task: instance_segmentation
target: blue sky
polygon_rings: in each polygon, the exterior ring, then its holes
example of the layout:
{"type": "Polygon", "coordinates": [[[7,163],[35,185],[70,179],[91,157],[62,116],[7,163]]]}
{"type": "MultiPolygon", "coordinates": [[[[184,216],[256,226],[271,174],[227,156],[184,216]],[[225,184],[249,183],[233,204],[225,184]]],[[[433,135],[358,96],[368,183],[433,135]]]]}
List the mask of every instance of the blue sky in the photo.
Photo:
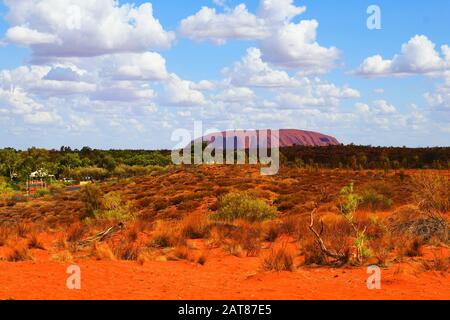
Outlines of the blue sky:
{"type": "Polygon", "coordinates": [[[106,148],[171,148],[176,142],[171,141],[171,134],[178,128],[192,129],[195,121],[202,121],[205,129],[293,128],[318,131],[332,135],[344,143],[406,146],[450,146],[450,38],[450,4],[445,1],[405,1],[259,0],[245,1],[223,0],[183,1],[159,0],[125,1],[101,0],[82,2],[71,0],[54,1],[50,0],[5,0],[0,3],[0,145],[24,148],[32,146],[55,148],[64,145],[106,148]],[[382,29],[373,31],[367,28],[367,8],[374,4],[380,8],[382,29]]]}

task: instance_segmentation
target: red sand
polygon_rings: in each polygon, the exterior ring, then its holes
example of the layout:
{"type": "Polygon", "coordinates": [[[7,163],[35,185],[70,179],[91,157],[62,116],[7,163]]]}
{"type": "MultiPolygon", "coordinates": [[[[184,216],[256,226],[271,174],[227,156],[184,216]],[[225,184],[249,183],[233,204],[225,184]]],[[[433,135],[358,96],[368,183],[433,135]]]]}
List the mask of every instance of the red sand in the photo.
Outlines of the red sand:
{"type": "Polygon", "coordinates": [[[168,299],[286,299],[290,300],[305,299],[450,299],[450,275],[446,273],[417,271],[417,267],[410,263],[398,265],[382,271],[382,290],[368,290],[366,284],[366,267],[337,269],[325,268],[300,268],[293,272],[271,273],[257,271],[260,265],[260,258],[241,258],[217,254],[209,257],[206,264],[202,266],[184,261],[155,262],[151,261],[141,265],[136,262],[85,260],[79,263],[81,270],[81,290],[69,290],[66,286],[66,279],[70,276],[65,272],[70,263],[49,262],[44,261],[40,262],[0,263],[0,299],[168,299]]]}

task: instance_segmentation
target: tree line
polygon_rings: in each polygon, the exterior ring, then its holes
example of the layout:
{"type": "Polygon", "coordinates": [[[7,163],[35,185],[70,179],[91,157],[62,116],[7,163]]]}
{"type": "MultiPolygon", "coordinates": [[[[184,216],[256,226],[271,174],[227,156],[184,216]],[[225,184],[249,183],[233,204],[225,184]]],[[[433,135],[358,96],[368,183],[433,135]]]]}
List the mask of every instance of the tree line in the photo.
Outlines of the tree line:
{"type": "Polygon", "coordinates": [[[99,150],[88,147],[84,147],[79,150],[64,146],[57,150],[49,150],[35,147],[24,150],[17,150],[13,148],[8,148],[0,149],[0,175],[10,179],[12,181],[26,181],[32,172],[40,171],[59,179],[65,178],[82,180],[84,177],[88,177],[100,179],[112,175],[124,175],[131,174],[135,171],[148,171],[149,167],[165,167],[171,163],[170,151],[125,150],[99,150]]]}
{"type": "Polygon", "coordinates": [[[441,170],[446,169],[450,169],[450,147],[444,147],[417,148],[397,147],[384,147],[350,145],[342,145],[322,147],[298,146],[281,149],[283,163],[291,165],[304,166],[316,166],[330,168],[369,169],[369,170],[378,169],[388,170],[393,169],[436,169],[441,170]]]}

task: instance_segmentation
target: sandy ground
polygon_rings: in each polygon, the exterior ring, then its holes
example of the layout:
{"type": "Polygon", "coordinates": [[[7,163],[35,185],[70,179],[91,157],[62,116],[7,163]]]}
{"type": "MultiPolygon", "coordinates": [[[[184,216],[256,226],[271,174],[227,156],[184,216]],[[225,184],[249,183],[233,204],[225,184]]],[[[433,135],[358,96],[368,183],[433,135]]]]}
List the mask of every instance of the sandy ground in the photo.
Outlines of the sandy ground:
{"type": "Polygon", "coordinates": [[[273,273],[258,271],[261,262],[260,258],[241,258],[223,255],[209,256],[207,263],[203,266],[185,261],[149,261],[142,265],[136,262],[84,260],[78,263],[81,269],[81,290],[68,290],[66,283],[69,276],[66,272],[70,263],[44,261],[12,263],[0,262],[0,299],[80,299],[84,300],[99,299],[176,299],[229,299],[233,300],[238,299],[285,299],[289,300],[306,299],[426,299],[450,299],[450,273],[421,271],[411,262],[396,265],[382,270],[381,290],[368,290],[366,283],[368,276],[366,267],[337,269],[325,268],[309,268],[301,267],[293,272],[273,273]]]}

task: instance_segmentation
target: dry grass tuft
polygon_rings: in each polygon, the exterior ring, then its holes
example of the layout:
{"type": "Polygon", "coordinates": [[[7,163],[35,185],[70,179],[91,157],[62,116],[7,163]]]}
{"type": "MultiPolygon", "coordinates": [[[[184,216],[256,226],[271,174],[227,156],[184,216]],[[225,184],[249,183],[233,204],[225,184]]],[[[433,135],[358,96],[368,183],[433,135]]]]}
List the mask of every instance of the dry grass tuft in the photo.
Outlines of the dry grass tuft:
{"type": "Polygon", "coordinates": [[[5,227],[0,227],[0,247],[1,247],[6,245],[10,236],[10,231],[5,227]]]}
{"type": "Polygon", "coordinates": [[[29,248],[15,248],[6,256],[6,260],[9,262],[12,262],[29,261],[34,259],[32,255],[30,253],[28,249],[29,248]]]}
{"type": "Polygon", "coordinates": [[[181,235],[188,239],[204,239],[208,237],[210,233],[210,226],[208,220],[206,216],[201,214],[191,214],[186,217],[181,223],[181,235]]]}
{"type": "Polygon", "coordinates": [[[269,255],[264,258],[262,262],[262,268],[267,271],[276,271],[278,272],[283,271],[287,271],[291,272],[294,271],[294,254],[288,250],[285,246],[272,250],[269,255]]]}
{"type": "Polygon", "coordinates": [[[91,248],[91,255],[96,258],[95,259],[99,260],[103,260],[110,261],[116,260],[116,258],[113,252],[107,243],[100,243],[94,242],[91,248]]]}
{"type": "Polygon", "coordinates": [[[37,234],[35,234],[33,233],[28,241],[28,248],[31,249],[36,249],[45,250],[45,249],[44,245],[40,242],[38,237],[37,234]]]}

